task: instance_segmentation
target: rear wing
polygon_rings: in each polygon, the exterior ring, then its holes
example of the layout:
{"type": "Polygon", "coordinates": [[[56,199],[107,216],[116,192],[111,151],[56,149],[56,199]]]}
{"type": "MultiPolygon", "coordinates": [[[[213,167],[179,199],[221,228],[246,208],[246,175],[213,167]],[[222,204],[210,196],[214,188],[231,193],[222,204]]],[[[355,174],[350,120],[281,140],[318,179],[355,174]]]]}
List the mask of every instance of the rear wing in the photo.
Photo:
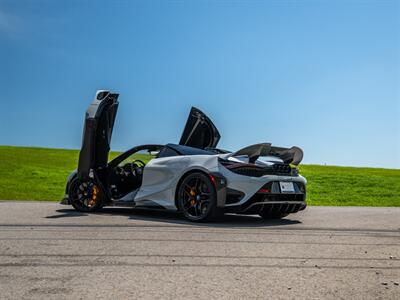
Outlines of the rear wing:
{"type": "Polygon", "coordinates": [[[235,152],[230,155],[230,157],[235,156],[247,155],[249,158],[249,162],[253,163],[261,156],[272,156],[280,158],[284,163],[288,164],[299,165],[303,158],[303,152],[301,148],[294,146],[290,148],[276,147],[271,145],[271,143],[259,143],[261,144],[256,144],[248,146],[235,152]]]}

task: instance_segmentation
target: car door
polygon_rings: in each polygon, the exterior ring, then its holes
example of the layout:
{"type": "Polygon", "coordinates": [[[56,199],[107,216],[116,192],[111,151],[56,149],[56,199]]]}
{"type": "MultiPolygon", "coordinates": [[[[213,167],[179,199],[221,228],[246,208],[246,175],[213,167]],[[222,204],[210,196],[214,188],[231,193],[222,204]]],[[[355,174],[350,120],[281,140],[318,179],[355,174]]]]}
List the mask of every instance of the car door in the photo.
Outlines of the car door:
{"type": "Polygon", "coordinates": [[[96,92],[96,96],[86,112],[83,132],[82,145],[79,156],[78,171],[78,176],[82,179],[88,179],[91,169],[105,168],[107,166],[110,147],[111,138],[118,106],[118,94],[102,90],[96,92]]]}
{"type": "Polygon", "coordinates": [[[203,149],[208,148],[215,148],[217,145],[220,138],[220,135],[217,129],[210,119],[202,112],[198,108],[192,107],[189,115],[182,135],[179,144],[192,147],[203,149]]]}

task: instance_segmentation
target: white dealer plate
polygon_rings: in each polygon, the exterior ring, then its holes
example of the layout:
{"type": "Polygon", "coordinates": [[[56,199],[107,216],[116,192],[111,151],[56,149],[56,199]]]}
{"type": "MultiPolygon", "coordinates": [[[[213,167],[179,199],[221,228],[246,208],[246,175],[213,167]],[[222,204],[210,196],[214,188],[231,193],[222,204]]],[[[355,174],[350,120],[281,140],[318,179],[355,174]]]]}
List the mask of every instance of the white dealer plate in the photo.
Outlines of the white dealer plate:
{"type": "Polygon", "coordinates": [[[295,192],[294,186],[293,182],[280,182],[280,188],[282,193],[291,193],[295,192]]]}

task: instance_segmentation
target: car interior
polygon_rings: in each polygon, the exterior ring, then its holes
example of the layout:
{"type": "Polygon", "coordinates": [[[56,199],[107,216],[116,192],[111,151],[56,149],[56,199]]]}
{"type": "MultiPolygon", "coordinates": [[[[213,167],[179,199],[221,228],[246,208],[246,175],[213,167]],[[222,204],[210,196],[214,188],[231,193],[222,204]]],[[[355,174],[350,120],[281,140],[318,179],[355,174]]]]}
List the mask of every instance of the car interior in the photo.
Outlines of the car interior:
{"type": "Polygon", "coordinates": [[[142,184],[144,166],[152,159],[182,155],[218,154],[218,152],[211,150],[206,150],[174,144],[168,144],[166,145],[144,145],[135,147],[125,152],[109,162],[108,169],[108,186],[112,199],[119,199],[131,192],[140,188],[142,184]]]}
{"type": "Polygon", "coordinates": [[[131,151],[127,151],[109,163],[109,171],[108,184],[112,198],[114,199],[118,199],[137,189],[142,185],[143,171],[144,168],[147,163],[158,155],[160,148],[158,148],[153,146],[146,148],[140,147],[131,151]]]}

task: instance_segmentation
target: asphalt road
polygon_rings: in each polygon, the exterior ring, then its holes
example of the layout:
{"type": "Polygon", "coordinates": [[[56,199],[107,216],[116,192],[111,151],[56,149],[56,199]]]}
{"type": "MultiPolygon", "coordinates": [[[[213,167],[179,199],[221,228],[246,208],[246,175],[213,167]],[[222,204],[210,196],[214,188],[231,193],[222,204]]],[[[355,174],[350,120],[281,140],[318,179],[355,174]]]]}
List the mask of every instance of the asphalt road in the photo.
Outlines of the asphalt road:
{"type": "Polygon", "coordinates": [[[7,299],[96,299],[144,298],[151,299],[188,299],[193,298],[218,299],[289,299],[400,299],[400,208],[310,207],[304,211],[279,221],[264,221],[257,217],[228,215],[215,224],[193,224],[187,222],[174,213],[148,212],[114,208],[106,209],[101,213],[89,215],[75,212],[68,207],[52,203],[28,202],[0,202],[0,299],[7,299]]]}

